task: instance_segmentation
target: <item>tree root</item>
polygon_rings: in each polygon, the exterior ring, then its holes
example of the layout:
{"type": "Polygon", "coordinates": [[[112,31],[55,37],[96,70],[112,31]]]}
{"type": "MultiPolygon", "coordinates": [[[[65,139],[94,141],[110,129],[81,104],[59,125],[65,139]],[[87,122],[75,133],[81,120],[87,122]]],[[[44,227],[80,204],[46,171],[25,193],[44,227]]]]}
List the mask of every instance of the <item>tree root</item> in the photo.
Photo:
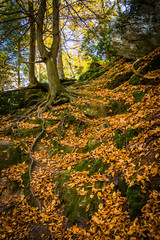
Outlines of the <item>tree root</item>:
{"type": "Polygon", "coordinates": [[[50,93],[47,98],[47,102],[44,107],[42,112],[46,112],[47,110],[51,110],[53,107],[54,106],[60,105],[71,101],[72,99],[72,98],[69,93],[65,91],[66,92],[61,92],[61,94],[59,94],[59,95],[56,99],[56,95],[52,95],[50,93]]]}
{"type": "Polygon", "coordinates": [[[150,80],[155,80],[156,78],[160,78],[160,76],[152,76],[144,75],[138,72],[135,68],[135,64],[139,62],[140,61],[146,61],[146,59],[140,58],[139,58],[133,63],[132,68],[132,70],[135,75],[136,73],[136,77],[137,76],[144,79],[144,78],[150,80]]]}
{"type": "MultiPolygon", "coordinates": [[[[37,110],[37,116],[40,120],[41,118],[42,124],[42,130],[36,138],[33,143],[29,153],[31,161],[30,168],[29,166],[29,170],[30,184],[32,180],[32,172],[33,168],[34,160],[33,156],[34,148],[36,144],[41,138],[43,134],[45,131],[45,120],[41,117],[40,116],[39,108],[43,106],[46,103],[44,102],[41,104],[40,104],[37,110]]],[[[42,211],[42,208],[41,203],[38,198],[36,198],[34,193],[30,185],[30,189],[33,197],[37,203],[39,207],[39,210],[42,211]]]]}
{"type": "MultiPolygon", "coordinates": [[[[31,161],[29,168],[29,171],[30,185],[32,181],[32,172],[33,168],[34,160],[33,156],[34,148],[36,144],[41,138],[43,134],[45,131],[45,121],[41,116],[40,118],[40,114],[39,110],[41,106],[42,107],[46,102],[46,99],[45,101],[41,101],[39,102],[24,115],[17,121],[17,125],[18,131],[19,133],[19,129],[18,122],[19,122],[23,119],[27,118],[30,113],[37,108],[37,116],[40,120],[41,118],[42,124],[42,130],[36,138],[33,143],[29,152],[29,154],[31,161]]],[[[34,198],[38,205],[40,211],[42,211],[41,203],[40,202],[36,197],[32,189],[31,184],[30,186],[30,190],[33,198],[34,198]]]]}

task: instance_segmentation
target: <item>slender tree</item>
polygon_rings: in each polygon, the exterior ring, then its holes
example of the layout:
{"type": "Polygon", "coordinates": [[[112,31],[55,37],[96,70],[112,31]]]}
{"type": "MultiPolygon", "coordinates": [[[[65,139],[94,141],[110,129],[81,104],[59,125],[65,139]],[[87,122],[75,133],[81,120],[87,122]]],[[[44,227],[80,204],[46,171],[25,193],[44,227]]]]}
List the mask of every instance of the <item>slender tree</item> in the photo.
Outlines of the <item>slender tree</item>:
{"type": "Polygon", "coordinates": [[[63,66],[62,53],[62,43],[61,36],[59,42],[59,47],[57,59],[58,73],[60,80],[65,78],[64,70],[63,66]]]}
{"type": "Polygon", "coordinates": [[[46,9],[46,0],[41,0],[40,6],[38,11],[37,28],[37,41],[38,47],[41,57],[44,61],[46,65],[48,78],[49,86],[50,98],[46,106],[47,107],[49,107],[52,103],[58,94],[65,90],[61,83],[58,75],[57,64],[57,57],[59,45],[59,1],[57,0],[53,0],[53,27],[52,26],[53,31],[52,33],[53,39],[50,51],[49,52],[44,44],[43,35],[43,30],[44,20],[46,9]]]}
{"type": "Polygon", "coordinates": [[[35,76],[35,56],[36,50],[35,46],[36,42],[36,35],[35,22],[34,15],[33,2],[32,0],[28,0],[28,8],[29,16],[30,32],[30,36],[29,53],[29,82],[30,86],[37,86],[38,84],[37,78],[35,76]]]}

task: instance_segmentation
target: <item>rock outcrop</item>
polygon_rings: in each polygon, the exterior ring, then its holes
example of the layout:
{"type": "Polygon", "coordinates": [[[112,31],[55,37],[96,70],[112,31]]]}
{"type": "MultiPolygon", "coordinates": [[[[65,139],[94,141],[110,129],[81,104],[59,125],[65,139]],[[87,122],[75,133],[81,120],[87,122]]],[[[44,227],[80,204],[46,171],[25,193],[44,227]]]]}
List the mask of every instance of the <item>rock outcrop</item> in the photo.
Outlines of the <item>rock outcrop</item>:
{"type": "Polygon", "coordinates": [[[133,0],[131,6],[130,13],[125,20],[118,23],[111,36],[112,40],[112,44],[115,49],[119,55],[124,56],[130,59],[135,59],[143,56],[160,46],[160,0],[133,0]]]}

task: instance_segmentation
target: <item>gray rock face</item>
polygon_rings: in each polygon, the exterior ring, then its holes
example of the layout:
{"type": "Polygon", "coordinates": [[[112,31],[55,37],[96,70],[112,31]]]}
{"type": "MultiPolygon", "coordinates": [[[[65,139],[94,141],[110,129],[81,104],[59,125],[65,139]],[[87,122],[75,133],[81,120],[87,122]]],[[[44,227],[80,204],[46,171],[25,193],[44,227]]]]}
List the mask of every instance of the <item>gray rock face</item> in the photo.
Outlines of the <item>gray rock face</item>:
{"type": "Polygon", "coordinates": [[[160,0],[133,0],[128,18],[122,22],[117,25],[113,32],[111,36],[112,40],[112,44],[115,49],[119,55],[124,56],[130,59],[135,59],[143,56],[147,54],[156,48],[160,46],[160,0]]]}

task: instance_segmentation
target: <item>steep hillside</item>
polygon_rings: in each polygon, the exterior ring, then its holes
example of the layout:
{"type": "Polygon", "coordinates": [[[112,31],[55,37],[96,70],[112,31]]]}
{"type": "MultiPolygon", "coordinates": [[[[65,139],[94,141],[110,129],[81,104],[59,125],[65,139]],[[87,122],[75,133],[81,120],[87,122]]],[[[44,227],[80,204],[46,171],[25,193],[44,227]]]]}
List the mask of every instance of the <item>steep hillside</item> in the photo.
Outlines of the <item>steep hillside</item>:
{"type": "Polygon", "coordinates": [[[160,171],[159,167],[160,159],[160,102],[159,93],[160,87],[159,83],[160,75],[160,47],[135,64],[136,71],[146,77],[141,78],[133,73],[132,68],[133,63],[123,58],[117,59],[98,69],[98,78],[95,78],[95,72],[83,81],[75,83],[67,88],[72,96],[70,102],[59,105],[55,105],[51,111],[42,113],[43,107],[41,103],[33,106],[29,109],[20,109],[12,114],[1,117],[0,142],[0,167],[1,173],[0,194],[1,227],[0,231],[1,239],[105,239],[128,239],[132,240],[141,239],[160,239],[160,171]],[[155,76],[152,80],[149,76],[155,76]]]}

